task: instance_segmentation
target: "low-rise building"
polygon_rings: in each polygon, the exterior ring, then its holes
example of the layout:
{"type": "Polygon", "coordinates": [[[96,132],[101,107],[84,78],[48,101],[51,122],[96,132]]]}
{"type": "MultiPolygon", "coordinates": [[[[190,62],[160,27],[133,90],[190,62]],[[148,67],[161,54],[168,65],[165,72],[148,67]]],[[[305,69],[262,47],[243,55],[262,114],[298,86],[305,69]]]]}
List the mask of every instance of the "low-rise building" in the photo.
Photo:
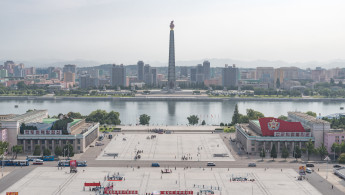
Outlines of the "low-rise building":
{"type": "Polygon", "coordinates": [[[48,110],[33,110],[21,115],[2,115],[5,119],[1,120],[2,127],[0,131],[0,139],[9,142],[9,148],[15,145],[22,145],[24,153],[32,153],[36,145],[40,145],[42,152],[45,147],[54,153],[56,146],[60,146],[62,149],[65,145],[72,144],[75,153],[81,153],[85,151],[86,147],[90,145],[99,135],[99,123],[88,123],[83,119],[74,119],[70,122],[62,129],[53,128],[53,124],[60,119],[48,118],[48,110]]]}
{"type": "MultiPolygon", "coordinates": [[[[57,145],[61,148],[69,144],[74,148],[74,153],[81,153],[85,152],[86,147],[88,147],[94,140],[98,138],[99,134],[99,123],[88,123],[83,119],[74,119],[74,121],[69,124],[68,123],[67,134],[64,134],[62,130],[52,130],[48,127],[44,125],[36,125],[41,126],[40,130],[24,130],[23,134],[18,134],[18,145],[23,145],[24,152],[31,153],[34,151],[36,145],[40,145],[42,152],[45,147],[54,153],[57,145]]],[[[35,125],[33,124],[27,124],[30,125],[35,125]]]]}

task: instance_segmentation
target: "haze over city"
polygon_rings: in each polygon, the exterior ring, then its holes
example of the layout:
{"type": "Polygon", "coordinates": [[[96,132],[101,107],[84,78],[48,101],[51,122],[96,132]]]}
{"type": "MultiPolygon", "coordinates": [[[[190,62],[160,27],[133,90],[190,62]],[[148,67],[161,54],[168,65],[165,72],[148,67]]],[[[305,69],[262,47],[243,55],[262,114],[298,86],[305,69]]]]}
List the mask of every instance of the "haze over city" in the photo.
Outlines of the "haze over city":
{"type": "Polygon", "coordinates": [[[281,66],[284,62],[300,66],[323,65],[336,61],[344,62],[345,41],[343,37],[345,30],[344,20],[345,16],[344,10],[345,2],[340,0],[328,1],[297,1],[279,2],[270,0],[264,1],[164,1],[113,1],[107,0],[93,1],[83,0],[69,1],[65,0],[61,1],[26,0],[17,2],[11,1],[1,1],[0,24],[1,38],[0,61],[13,60],[34,66],[42,66],[61,61],[72,61],[79,66],[96,65],[104,63],[129,64],[135,64],[139,60],[143,60],[153,66],[166,66],[168,62],[168,21],[175,20],[175,41],[177,65],[194,65],[204,59],[209,59],[212,65],[222,66],[227,62],[236,62],[243,66],[260,66],[264,65],[281,66]]]}

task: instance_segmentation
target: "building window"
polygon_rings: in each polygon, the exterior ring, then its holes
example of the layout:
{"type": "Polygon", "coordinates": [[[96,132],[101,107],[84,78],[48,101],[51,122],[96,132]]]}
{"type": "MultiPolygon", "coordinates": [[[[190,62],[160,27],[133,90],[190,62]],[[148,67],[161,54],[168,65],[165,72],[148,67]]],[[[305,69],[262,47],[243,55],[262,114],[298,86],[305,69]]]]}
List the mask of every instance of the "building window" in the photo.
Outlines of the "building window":
{"type": "Polygon", "coordinates": [[[73,140],[70,140],[70,144],[73,144],[73,140]]]}
{"type": "Polygon", "coordinates": [[[49,150],[52,150],[52,146],[49,146],[49,150]]]}
{"type": "Polygon", "coordinates": [[[251,151],[254,152],[255,150],[255,148],[251,148],[251,151]]]}
{"type": "Polygon", "coordinates": [[[38,140],[35,140],[35,144],[38,144],[38,140]]]}
{"type": "Polygon", "coordinates": [[[51,144],[52,144],[52,140],[49,140],[48,143],[51,144]]]}
{"type": "Polygon", "coordinates": [[[81,142],[79,138],[78,140],[78,144],[82,143],[81,142]]]}
{"type": "Polygon", "coordinates": [[[58,144],[59,144],[59,140],[56,140],[55,143],[58,144]]]}
{"type": "Polygon", "coordinates": [[[31,150],[31,146],[28,146],[28,150],[31,150]]]}
{"type": "Polygon", "coordinates": [[[66,144],[66,140],[63,140],[63,144],[66,144]]]}
{"type": "Polygon", "coordinates": [[[45,140],[42,140],[42,144],[45,144],[45,140]]]}
{"type": "Polygon", "coordinates": [[[77,148],[80,152],[80,146],[77,146],[77,148]]]}

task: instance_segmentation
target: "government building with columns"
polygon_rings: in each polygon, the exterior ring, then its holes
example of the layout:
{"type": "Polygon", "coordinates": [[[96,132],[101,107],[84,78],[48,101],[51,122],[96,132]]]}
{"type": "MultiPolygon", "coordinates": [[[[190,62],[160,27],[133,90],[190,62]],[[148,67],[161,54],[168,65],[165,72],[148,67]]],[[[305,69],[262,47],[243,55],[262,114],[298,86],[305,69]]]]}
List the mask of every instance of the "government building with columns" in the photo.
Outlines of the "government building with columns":
{"type": "Polygon", "coordinates": [[[310,140],[315,141],[315,138],[313,137],[311,132],[306,131],[300,122],[289,122],[275,118],[271,117],[261,118],[257,120],[252,120],[245,124],[236,124],[236,140],[241,150],[248,154],[259,155],[263,148],[266,153],[269,153],[271,150],[274,143],[279,155],[282,151],[285,146],[291,155],[293,155],[293,151],[295,146],[299,146],[301,148],[305,147],[306,143],[310,140]]]}
{"type": "Polygon", "coordinates": [[[0,120],[1,125],[0,130],[6,136],[1,140],[9,142],[9,148],[15,145],[23,145],[23,152],[29,154],[34,151],[36,145],[40,146],[42,152],[46,148],[50,150],[54,154],[56,146],[63,148],[66,145],[71,144],[75,153],[83,153],[92,142],[98,138],[99,134],[99,123],[90,123],[85,121],[85,119],[72,119],[72,121],[66,124],[65,130],[53,128],[54,123],[62,119],[54,118],[48,118],[48,110],[34,110],[21,115],[13,115],[0,120]],[[25,124],[24,128],[21,124],[25,124]]]}

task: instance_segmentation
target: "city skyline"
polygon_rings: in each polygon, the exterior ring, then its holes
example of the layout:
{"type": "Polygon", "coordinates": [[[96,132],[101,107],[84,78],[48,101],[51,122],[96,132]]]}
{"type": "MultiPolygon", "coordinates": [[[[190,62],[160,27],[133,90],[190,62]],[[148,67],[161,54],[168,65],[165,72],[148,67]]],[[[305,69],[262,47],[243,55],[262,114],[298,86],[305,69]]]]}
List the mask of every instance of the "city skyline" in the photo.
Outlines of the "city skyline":
{"type": "Polygon", "coordinates": [[[205,1],[191,2],[171,1],[159,3],[153,1],[129,3],[122,1],[100,1],[94,2],[81,0],[72,2],[66,1],[48,3],[40,1],[2,2],[0,4],[4,9],[0,16],[3,25],[0,27],[3,35],[0,39],[2,46],[0,60],[35,61],[44,65],[44,61],[68,61],[78,59],[86,61],[94,61],[99,63],[134,64],[140,59],[153,65],[155,61],[163,66],[167,65],[167,53],[168,43],[165,31],[167,22],[173,19],[178,22],[179,30],[176,43],[176,62],[209,59],[236,59],[240,61],[255,61],[261,59],[271,61],[284,61],[288,63],[317,61],[322,63],[344,58],[341,53],[345,46],[342,36],[345,31],[342,19],[341,7],[344,3],[340,1],[325,2],[319,1],[311,1],[282,3],[267,1],[259,3],[252,1],[248,3],[218,1],[210,3],[205,1]]]}

